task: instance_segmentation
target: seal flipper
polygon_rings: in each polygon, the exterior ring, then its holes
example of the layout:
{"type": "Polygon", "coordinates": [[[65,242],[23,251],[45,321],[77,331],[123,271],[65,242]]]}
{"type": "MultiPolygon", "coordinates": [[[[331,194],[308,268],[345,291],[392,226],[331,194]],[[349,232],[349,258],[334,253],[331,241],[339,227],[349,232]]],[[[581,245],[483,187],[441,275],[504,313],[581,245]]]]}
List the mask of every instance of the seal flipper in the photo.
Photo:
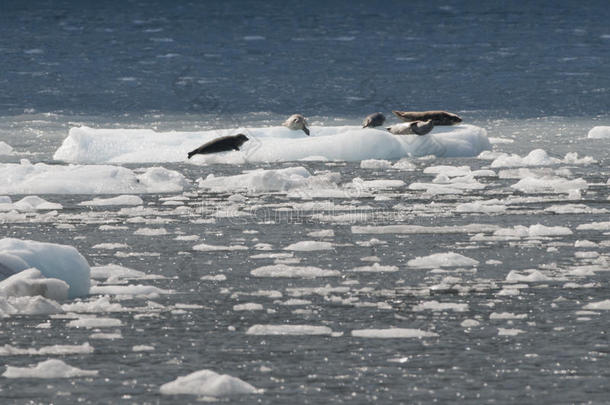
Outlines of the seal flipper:
{"type": "Polygon", "coordinates": [[[310,134],[310,132],[308,128],[304,126],[302,129],[303,129],[303,130],[306,134],[307,135],[309,136],[310,134]]]}

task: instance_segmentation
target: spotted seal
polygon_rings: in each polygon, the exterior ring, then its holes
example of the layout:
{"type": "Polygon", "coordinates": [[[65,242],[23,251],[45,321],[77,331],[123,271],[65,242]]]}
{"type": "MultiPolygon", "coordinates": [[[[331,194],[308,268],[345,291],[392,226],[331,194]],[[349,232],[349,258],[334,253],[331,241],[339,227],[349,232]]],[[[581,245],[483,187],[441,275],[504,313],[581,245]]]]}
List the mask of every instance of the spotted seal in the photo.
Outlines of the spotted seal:
{"type": "Polygon", "coordinates": [[[188,153],[188,159],[190,159],[193,155],[198,154],[208,154],[221,152],[233,150],[239,151],[240,146],[244,143],[250,139],[246,135],[239,133],[241,134],[220,137],[212,140],[208,142],[188,153]]]}
{"type": "Polygon", "coordinates": [[[369,115],[364,119],[362,126],[363,128],[370,127],[375,127],[380,126],[384,123],[386,118],[381,112],[377,112],[369,115]]]}
{"type": "Polygon", "coordinates": [[[406,122],[419,121],[424,121],[431,120],[433,125],[454,125],[463,121],[458,115],[449,112],[443,111],[392,111],[397,117],[406,122]]]}
{"type": "Polygon", "coordinates": [[[310,132],[307,126],[308,124],[304,116],[300,114],[292,114],[282,125],[292,130],[303,130],[309,137],[310,132]]]}
{"type": "Polygon", "coordinates": [[[428,134],[435,127],[431,119],[426,121],[415,121],[392,125],[386,129],[391,133],[397,135],[402,135],[415,134],[420,136],[428,134]]]}

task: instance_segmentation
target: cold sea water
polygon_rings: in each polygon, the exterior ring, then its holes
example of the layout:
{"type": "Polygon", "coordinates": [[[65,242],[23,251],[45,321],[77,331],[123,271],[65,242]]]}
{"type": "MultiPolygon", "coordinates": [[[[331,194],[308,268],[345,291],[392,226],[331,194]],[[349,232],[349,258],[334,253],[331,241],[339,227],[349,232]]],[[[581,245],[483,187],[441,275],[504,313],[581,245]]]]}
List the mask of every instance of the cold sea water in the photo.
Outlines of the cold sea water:
{"type": "MultiPolygon", "coordinates": [[[[605,1],[389,1],[385,2],[291,1],[170,2],[162,1],[0,1],[0,221],[0,237],[72,245],[92,266],[90,295],[57,303],[54,311],[7,310],[7,297],[0,308],[0,404],[179,404],[213,401],[250,404],[323,403],[608,403],[610,396],[609,322],[610,250],[610,128],[599,137],[588,136],[591,128],[610,126],[610,9],[605,1]],[[146,151],[146,138],[127,129],[148,129],[163,133],[275,127],[293,113],[302,113],[314,128],[357,126],[366,115],[380,110],[394,124],[391,110],[444,110],[459,114],[466,124],[485,129],[491,147],[467,157],[375,155],[372,159],[326,160],[323,153],[301,161],[283,161],[280,147],[273,162],[242,160],[163,160],[160,151],[103,160],[137,138],[146,151]],[[166,190],[140,180],[130,189],[96,191],[90,164],[117,165],[133,178],[159,166],[185,177],[166,190]],[[201,380],[190,385],[178,379],[203,369],[231,376],[255,387],[246,394],[227,378],[217,385],[201,380]],[[72,138],[77,151],[60,161],[56,154],[72,127],[90,126],[93,138],[72,138]],[[70,376],[42,366],[29,375],[25,370],[53,358],[82,371],[70,376]],[[98,149],[87,149],[100,128],[112,129],[116,140],[98,149]],[[33,194],[52,204],[38,209],[19,206],[18,201],[33,194]],[[128,194],[119,205],[90,202],[128,194]],[[26,174],[37,166],[43,173],[40,178],[26,174]]],[[[343,137],[327,153],[353,147],[343,137]]],[[[101,182],[121,179],[119,170],[101,182]]]]}

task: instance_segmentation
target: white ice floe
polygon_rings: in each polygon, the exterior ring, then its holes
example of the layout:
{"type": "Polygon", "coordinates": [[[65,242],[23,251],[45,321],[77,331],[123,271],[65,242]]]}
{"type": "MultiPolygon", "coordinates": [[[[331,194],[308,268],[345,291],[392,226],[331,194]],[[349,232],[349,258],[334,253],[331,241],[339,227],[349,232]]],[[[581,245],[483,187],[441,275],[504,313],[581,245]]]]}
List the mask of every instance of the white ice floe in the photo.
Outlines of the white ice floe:
{"type": "Polygon", "coordinates": [[[470,267],[478,265],[480,261],[452,252],[448,252],[446,253],[438,253],[423,257],[418,257],[408,261],[407,265],[411,267],[427,268],[450,267],[470,267]]]}
{"type": "Polygon", "coordinates": [[[18,201],[14,203],[10,203],[10,199],[4,201],[0,200],[0,211],[7,211],[14,210],[22,212],[25,212],[41,210],[59,210],[64,209],[62,205],[58,203],[53,203],[45,200],[37,196],[27,196],[18,201]]]}
{"type": "Polygon", "coordinates": [[[329,250],[333,249],[333,244],[329,242],[311,241],[301,241],[289,245],[284,248],[284,250],[297,251],[312,251],[329,250]]]}
{"type": "Polygon", "coordinates": [[[242,304],[237,304],[233,306],[233,310],[236,311],[255,311],[262,310],[264,309],[263,305],[262,305],[258,303],[244,303],[242,304]]]}
{"type": "Polygon", "coordinates": [[[160,236],[167,235],[168,233],[166,229],[164,228],[138,228],[134,233],[134,235],[147,236],[160,236]]]}
{"type": "Polygon", "coordinates": [[[204,397],[223,397],[248,394],[256,394],[261,392],[251,385],[237,378],[225,374],[221,375],[211,370],[200,370],[187,375],[179,377],[175,380],[162,385],[160,389],[161,394],[168,395],[181,395],[186,394],[204,397]]]}
{"type": "Polygon", "coordinates": [[[298,278],[307,278],[330,277],[337,277],[342,274],[336,270],[323,269],[311,266],[291,266],[284,264],[276,264],[274,265],[264,266],[251,270],[251,275],[258,277],[298,278]]]}
{"type": "Polygon", "coordinates": [[[548,281],[551,279],[538,270],[533,269],[529,269],[521,272],[514,270],[510,271],[506,277],[506,281],[512,283],[517,283],[522,282],[526,283],[539,282],[543,282],[548,281]]]}
{"type": "Polygon", "coordinates": [[[495,199],[490,200],[478,201],[464,203],[460,203],[456,205],[455,210],[456,212],[479,213],[493,214],[504,213],[507,211],[508,207],[499,200],[495,199]]]}
{"type": "Polygon", "coordinates": [[[86,206],[131,206],[142,205],[143,201],[140,197],[133,195],[120,195],[120,196],[108,198],[97,198],[79,203],[79,205],[86,206]]]}
{"type": "Polygon", "coordinates": [[[369,160],[364,160],[360,162],[360,167],[364,169],[372,169],[381,170],[388,169],[392,168],[392,164],[389,160],[367,159],[369,160]]]}
{"type": "Polygon", "coordinates": [[[369,266],[363,266],[354,268],[350,270],[351,272],[368,273],[376,273],[391,272],[395,272],[399,270],[398,266],[388,265],[381,265],[378,263],[374,263],[369,266]]]}
{"type": "Polygon", "coordinates": [[[320,238],[331,238],[335,236],[335,232],[331,229],[327,229],[325,230],[313,231],[308,233],[307,235],[311,237],[320,238]]]}
{"type": "Polygon", "coordinates": [[[610,310],[610,299],[609,299],[601,301],[589,303],[583,307],[583,309],[588,310],[610,310]]]}
{"type": "Polygon", "coordinates": [[[141,175],[125,167],[102,165],[87,166],[79,165],[49,165],[42,163],[32,164],[26,160],[22,160],[20,164],[0,164],[0,193],[5,194],[120,194],[129,192],[144,193],[179,192],[189,183],[181,173],[160,167],[146,168],[141,175]]]}
{"type": "Polygon", "coordinates": [[[0,239],[0,275],[5,277],[30,268],[37,268],[45,278],[58,279],[63,281],[69,285],[68,298],[88,295],[90,284],[90,268],[84,257],[72,246],[8,238],[0,239]]]}
{"type": "Polygon", "coordinates": [[[39,296],[58,301],[66,300],[68,297],[69,284],[64,281],[56,278],[50,278],[44,277],[38,269],[34,268],[24,270],[20,271],[4,280],[0,281],[0,296],[9,297],[20,297],[39,296]]]}
{"type": "Polygon", "coordinates": [[[122,249],[129,248],[129,245],[122,243],[102,243],[94,245],[90,248],[95,249],[104,249],[109,250],[122,249]]]}
{"type": "Polygon", "coordinates": [[[221,245],[212,245],[203,243],[193,246],[192,249],[198,251],[210,252],[219,251],[229,251],[248,250],[248,246],[238,245],[225,246],[221,245]]]}
{"type": "Polygon", "coordinates": [[[527,156],[523,157],[514,154],[512,155],[505,155],[497,157],[490,165],[492,168],[503,167],[515,167],[538,166],[547,166],[561,163],[560,159],[549,156],[545,150],[541,149],[534,149],[527,156]]]}
{"type": "Polygon", "coordinates": [[[340,180],[340,174],[336,173],[325,173],[316,175],[312,175],[306,168],[300,166],[280,169],[259,169],[247,172],[239,175],[229,176],[216,176],[212,174],[208,175],[205,179],[198,179],[199,187],[215,192],[228,192],[247,191],[251,193],[276,192],[286,192],[295,189],[337,189],[337,184],[340,180]]]}
{"type": "Polygon", "coordinates": [[[610,231],[610,221],[606,221],[602,222],[597,222],[582,224],[578,225],[576,229],[580,231],[585,230],[607,231],[610,231]]]}
{"type": "Polygon", "coordinates": [[[563,193],[572,195],[576,198],[580,198],[580,192],[588,189],[588,185],[587,181],[581,178],[571,180],[563,177],[555,176],[543,176],[541,177],[527,177],[523,178],[511,186],[511,187],[528,194],[537,193],[563,193]]]}
{"type": "Polygon", "coordinates": [[[0,356],[10,356],[25,355],[29,356],[38,355],[42,355],[46,356],[51,355],[87,354],[93,354],[94,348],[87,342],[80,345],[58,345],[46,346],[39,348],[27,348],[23,349],[6,344],[4,346],[0,346],[0,356]]]}
{"type": "Polygon", "coordinates": [[[368,338],[381,338],[385,339],[398,338],[418,338],[435,337],[440,336],[436,333],[418,329],[402,328],[390,328],[388,329],[368,329],[352,330],[351,335],[355,337],[368,338]]]}
{"type": "Polygon", "coordinates": [[[1,375],[6,378],[41,378],[45,379],[66,378],[93,376],[97,375],[99,371],[93,370],[84,370],[70,366],[62,361],[57,359],[50,359],[39,363],[33,367],[21,367],[7,366],[6,371],[1,375]]]}
{"type": "Polygon", "coordinates": [[[499,313],[494,312],[490,314],[489,319],[492,320],[508,320],[525,319],[527,318],[527,314],[516,314],[508,312],[505,312],[499,313]]]}
{"type": "MultiPolygon", "coordinates": [[[[504,228],[494,231],[492,236],[488,239],[495,239],[514,240],[524,238],[535,238],[573,235],[573,233],[569,228],[561,226],[547,226],[540,224],[535,224],[528,227],[527,226],[517,225],[511,228],[504,228]]],[[[483,239],[487,239],[484,236],[483,239]]],[[[476,240],[480,240],[477,237],[476,240]]]]}
{"type": "Polygon", "coordinates": [[[149,285],[143,285],[140,284],[136,285],[129,285],[125,286],[119,285],[105,285],[103,286],[99,285],[91,287],[90,292],[92,294],[106,295],[129,296],[149,297],[151,298],[166,294],[172,294],[173,290],[168,290],[149,285]]]}
{"type": "Polygon", "coordinates": [[[515,336],[526,332],[522,330],[514,328],[498,328],[498,336],[515,336]]]}
{"type": "Polygon", "coordinates": [[[435,300],[429,301],[424,301],[417,305],[413,306],[413,311],[417,312],[422,311],[428,310],[438,312],[443,311],[447,311],[464,312],[468,310],[468,303],[457,303],[439,302],[435,300]]]}
{"type": "Polygon", "coordinates": [[[610,138],[610,126],[596,126],[589,130],[587,137],[589,138],[596,139],[606,139],[610,138]]]}
{"type": "Polygon", "coordinates": [[[2,141],[0,141],[0,155],[9,155],[13,153],[13,148],[9,145],[6,143],[2,141]]]}
{"type": "Polygon", "coordinates": [[[64,303],[61,307],[65,312],[78,313],[98,313],[121,312],[129,311],[129,309],[124,307],[120,304],[110,302],[109,296],[103,296],[92,299],[80,301],[72,301],[68,303],[64,303]]]}
{"type": "Polygon", "coordinates": [[[61,313],[63,312],[62,308],[56,301],[40,296],[32,296],[6,297],[0,296],[0,318],[4,318],[16,315],[49,315],[61,313]]]}
{"type": "Polygon", "coordinates": [[[83,317],[76,319],[72,320],[66,324],[67,327],[80,328],[85,328],[89,329],[94,328],[98,328],[119,327],[123,325],[120,319],[104,317],[83,316],[83,317]]]}
{"type": "Polygon", "coordinates": [[[191,160],[195,163],[229,163],[294,161],[312,158],[327,160],[360,161],[371,159],[393,160],[409,156],[470,157],[477,156],[480,152],[491,148],[486,131],[482,128],[470,125],[436,126],[431,133],[425,136],[395,136],[384,130],[348,126],[324,127],[310,126],[311,136],[307,136],[300,131],[292,131],[284,127],[244,128],[195,132],[169,132],[161,133],[146,129],[96,129],[85,127],[71,128],[67,137],[54,155],[54,159],[72,163],[109,163],[178,162],[187,160],[187,152],[217,137],[242,133],[250,139],[237,151],[213,155],[196,155],[191,160]]]}
{"type": "Polygon", "coordinates": [[[469,225],[447,226],[430,226],[408,225],[394,225],[372,226],[352,226],[351,229],[352,233],[357,234],[438,234],[476,233],[479,232],[492,232],[500,228],[499,226],[486,224],[467,224],[469,225]]]}
{"type": "Polygon", "coordinates": [[[246,332],[247,335],[269,335],[292,336],[317,335],[331,335],[332,331],[329,327],[312,325],[266,325],[258,324],[250,327],[246,332]]]}

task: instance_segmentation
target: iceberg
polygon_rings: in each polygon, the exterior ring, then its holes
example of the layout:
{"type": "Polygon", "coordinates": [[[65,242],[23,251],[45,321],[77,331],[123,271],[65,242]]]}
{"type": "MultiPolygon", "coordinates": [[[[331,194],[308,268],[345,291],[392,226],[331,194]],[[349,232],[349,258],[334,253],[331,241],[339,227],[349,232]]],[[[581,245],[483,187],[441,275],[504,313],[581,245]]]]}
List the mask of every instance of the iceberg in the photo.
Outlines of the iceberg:
{"type": "Polygon", "coordinates": [[[67,296],[71,298],[88,295],[90,286],[90,268],[85,258],[72,246],[9,238],[0,239],[0,277],[8,278],[3,283],[9,281],[8,277],[28,269],[34,268],[41,273],[39,274],[30,270],[16,279],[12,279],[10,286],[5,285],[9,291],[18,291],[20,296],[29,295],[44,295],[35,291],[44,290],[50,298],[56,299],[64,297],[62,280],[69,286],[67,296]],[[40,280],[40,274],[49,279],[58,279],[54,282],[44,282],[40,280]],[[28,287],[31,291],[25,292],[28,287]]]}
{"type": "Polygon", "coordinates": [[[610,137],[610,126],[594,126],[588,133],[587,137],[593,139],[609,139],[610,137]]]}
{"type": "Polygon", "coordinates": [[[0,164],[0,194],[112,194],[181,192],[188,183],[185,177],[180,173],[160,167],[147,168],[143,173],[139,174],[127,168],[108,165],[48,165],[43,163],[31,164],[28,160],[23,160],[18,164],[12,163],[0,164]]]}
{"type": "Polygon", "coordinates": [[[87,127],[75,127],[70,129],[68,136],[54,155],[54,159],[70,163],[144,163],[181,162],[186,160],[188,152],[217,137],[242,133],[251,139],[238,151],[214,155],[196,155],[191,161],[196,164],[222,163],[241,164],[248,162],[275,162],[305,160],[313,158],[346,161],[358,161],[374,159],[395,160],[406,157],[418,157],[430,155],[441,157],[474,157],[491,146],[485,129],[472,125],[436,126],[431,133],[425,136],[396,136],[384,130],[354,126],[311,127],[311,136],[307,136],[301,131],[292,131],[284,127],[224,129],[195,132],[158,132],[148,129],[95,129],[87,127]]]}

